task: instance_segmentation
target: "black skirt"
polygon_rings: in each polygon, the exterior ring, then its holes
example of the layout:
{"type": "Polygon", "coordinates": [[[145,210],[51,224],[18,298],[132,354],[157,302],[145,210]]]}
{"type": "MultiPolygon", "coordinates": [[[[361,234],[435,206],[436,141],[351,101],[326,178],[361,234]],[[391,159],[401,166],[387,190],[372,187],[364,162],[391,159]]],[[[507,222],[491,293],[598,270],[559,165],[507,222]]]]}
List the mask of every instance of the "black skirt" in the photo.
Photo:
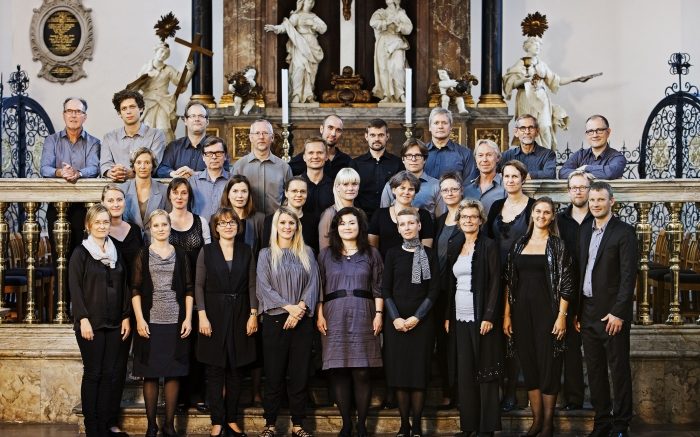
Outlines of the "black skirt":
{"type": "Polygon", "coordinates": [[[178,357],[176,351],[177,345],[180,340],[179,324],[161,324],[149,323],[150,339],[142,339],[150,343],[150,348],[146,362],[139,359],[135,354],[133,366],[133,372],[135,376],[149,378],[186,376],[189,372],[189,355],[185,354],[178,357]]]}

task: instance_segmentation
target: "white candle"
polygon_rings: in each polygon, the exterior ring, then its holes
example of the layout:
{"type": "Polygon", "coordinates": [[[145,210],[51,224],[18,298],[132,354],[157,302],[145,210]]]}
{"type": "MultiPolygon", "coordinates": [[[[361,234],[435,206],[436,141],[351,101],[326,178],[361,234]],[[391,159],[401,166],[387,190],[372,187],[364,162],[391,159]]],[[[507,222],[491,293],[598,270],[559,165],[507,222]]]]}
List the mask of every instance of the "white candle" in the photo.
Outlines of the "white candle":
{"type": "Polygon", "coordinates": [[[412,71],[410,68],[406,68],[405,71],[405,123],[407,124],[411,123],[412,117],[412,101],[412,71]]]}
{"type": "Polygon", "coordinates": [[[287,124],[289,123],[289,73],[288,69],[282,69],[281,87],[282,99],[282,123],[287,124]]]}

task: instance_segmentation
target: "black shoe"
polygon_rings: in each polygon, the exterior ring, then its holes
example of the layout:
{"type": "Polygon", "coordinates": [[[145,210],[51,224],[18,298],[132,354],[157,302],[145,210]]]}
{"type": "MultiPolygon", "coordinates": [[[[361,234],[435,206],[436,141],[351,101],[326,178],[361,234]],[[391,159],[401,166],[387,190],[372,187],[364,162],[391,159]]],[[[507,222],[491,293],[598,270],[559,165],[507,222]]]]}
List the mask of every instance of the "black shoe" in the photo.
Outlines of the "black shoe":
{"type": "Polygon", "coordinates": [[[409,428],[400,428],[399,432],[396,435],[396,437],[410,437],[411,435],[411,429],[409,428]]]}
{"type": "Polygon", "coordinates": [[[247,437],[247,434],[244,432],[238,432],[232,429],[228,423],[224,425],[223,424],[222,428],[225,432],[224,435],[227,435],[233,437],[247,437]]]}
{"type": "Polygon", "coordinates": [[[413,437],[422,437],[422,430],[411,430],[410,436],[413,437]]]}
{"type": "Polygon", "coordinates": [[[158,427],[156,426],[148,426],[147,430],[145,434],[145,437],[157,437],[158,433],[158,427]]]}
{"type": "Polygon", "coordinates": [[[179,437],[178,433],[174,430],[175,429],[169,430],[163,429],[162,436],[165,437],[179,437]]]}
{"type": "Polygon", "coordinates": [[[210,413],[210,409],[208,405],[206,403],[202,402],[194,404],[197,411],[204,414],[208,414],[210,413]]]}
{"type": "Polygon", "coordinates": [[[501,404],[501,411],[504,412],[509,412],[517,408],[517,404],[515,400],[516,399],[504,399],[501,404]]]}
{"type": "Polygon", "coordinates": [[[299,429],[295,431],[293,430],[291,434],[292,437],[314,437],[311,433],[307,432],[304,428],[299,428],[299,429]]]}
{"type": "Polygon", "coordinates": [[[129,434],[123,431],[116,431],[108,430],[108,433],[109,437],[129,437],[129,434]]]}
{"type": "Polygon", "coordinates": [[[627,431],[611,431],[609,435],[611,437],[628,437],[629,435],[627,431]]]}
{"type": "Polygon", "coordinates": [[[370,435],[365,427],[358,427],[356,430],[356,437],[367,437],[370,435]]]}
{"type": "Polygon", "coordinates": [[[568,403],[561,409],[564,411],[572,411],[579,410],[583,408],[582,404],[572,403],[568,403]]]}
{"type": "Polygon", "coordinates": [[[589,437],[609,437],[611,433],[612,429],[612,425],[605,425],[601,426],[596,426],[588,436],[589,437]]]}
{"type": "Polygon", "coordinates": [[[473,433],[473,431],[461,431],[458,433],[454,434],[454,437],[471,437],[473,433]]]}

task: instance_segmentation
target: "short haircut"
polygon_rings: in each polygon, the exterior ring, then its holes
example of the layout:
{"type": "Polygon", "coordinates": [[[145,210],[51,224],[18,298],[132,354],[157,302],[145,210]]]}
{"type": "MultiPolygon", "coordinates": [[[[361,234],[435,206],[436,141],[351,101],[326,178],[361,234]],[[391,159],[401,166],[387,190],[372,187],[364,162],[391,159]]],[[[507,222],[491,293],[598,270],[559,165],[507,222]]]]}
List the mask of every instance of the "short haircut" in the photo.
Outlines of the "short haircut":
{"type": "Polygon", "coordinates": [[[594,119],[599,119],[604,122],[606,128],[609,128],[610,126],[608,119],[604,116],[599,114],[594,114],[587,118],[585,124],[594,119]]]}
{"type": "Polygon", "coordinates": [[[459,186],[462,186],[463,182],[463,181],[460,175],[456,172],[451,171],[443,174],[439,179],[439,185],[441,186],[444,181],[449,180],[453,180],[459,184],[459,186]]]}
{"type": "Polygon", "coordinates": [[[493,140],[487,139],[479,139],[476,143],[474,150],[474,154],[476,154],[477,148],[483,144],[484,144],[490,147],[492,150],[496,155],[499,160],[502,156],[502,154],[500,148],[497,143],[496,144],[493,140]]]}
{"type": "Polygon", "coordinates": [[[170,195],[172,191],[178,188],[183,184],[187,189],[188,195],[187,210],[191,212],[194,205],[194,194],[190,184],[186,178],[177,177],[172,179],[168,185],[166,197],[169,202],[170,198],[170,195]]]}
{"type": "Polygon", "coordinates": [[[415,190],[415,193],[418,193],[420,189],[421,183],[420,179],[411,172],[404,170],[395,174],[389,181],[389,185],[392,190],[398,187],[407,181],[412,185],[415,190]]]}
{"type": "Polygon", "coordinates": [[[336,188],[338,185],[342,185],[348,183],[355,183],[360,184],[360,176],[358,172],[352,168],[347,167],[340,170],[337,174],[334,180],[333,192],[334,198],[334,203],[337,211],[343,208],[343,204],[341,199],[336,188]]]}
{"type": "Polygon", "coordinates": [[[453,119],[452,112],[449,110],[439,106],[432,109],[429,116],[429,125],[432,125],[434,117],[438,115],[446,115],[451,126],[453,123],[453,119]]]}
{"type": "Polygon", "coordinates": [[[80,101],[83,107],[83,111],[87,113],[88,105],[86,101],[86,100],[80,97],[68,97],[64,100],[63,105],[63,110],[65,111],[67,103],[72,100],[76,100],[80,101]]]}
{"type": "Polygon", "coordinates": [[[387,131],[388,131],[388,124],[382,119],[377,118],[375,119],[370,120],[367,126],[367,132],[369,132],[369,129],[372,128],[380,129],[383,128],[387,131]]]}
{"type": "Polygon", "coordinates": [[[125,194],[123,189],[118,185],[114,183],[109,183],[103,187],[101,198],[101,201],[104,201],[106,193],[109,191],[117,191],[121,193],[124,198],[125,194]]]}
{"type": "Polygon", "coordinates": [[[208,147],[218,144],[222,144],[225,153],[227,156],[227,151],[228,149],[226,143],[221,137],[215,136],[209,136],[200,144],[202,144],[201,149],[203,151],[208,147]]]}
{"type": "Polygon", "coordinates": [[[141,147],[131,152],[130,157],[130,164],[132,169],[134,168],[134,164],[138,157],[144,154],[148,154],[151,158],[153,170],[154,172],[158,165],[157,158],[154,152],[150,148],[146,147],[141,147]]]}
{"type": "Polygon", "coordinates": [[[114,94],[112,100],[113,105],[117,113],[121,112],[120,106],[123,101],[129,99],[134,99],[139,109],[142,110],[145,108],[145,102],[142,94],[136,91],[124,89],[124,90],[119,91],[114,94]]]}
{"type": "Polygon", "coordinates": [[[397,216],[397,223],[398,221],[398,217],[401,216],[413,216],[417,221],[419,223],[421,222],[420,217],[419,209],[412,207],[409,208],[405,208],[401,210],[396,214],[397,216]]]}
{"type": "Polygon", "coordinates": [[[263,123],[267,125],[269,129],[269,133],[274,134],[274,131],[272,125],[268,120],[264,119],[260,118],[262,119],[257,119],[251,123],[250,128],[251,134],[252,132],[253,126],[257,123],[263,123]]]}
{"type": "Polygon", "coordinates": [[[592,182],[590,186],[590,191],[602,191],[604,190],[608,192],[610,200],[614,197],[613,190],[610,184],[606,181],[601,180],[597,180],[597,181],[592,182]]]}
{"type": "Polygon", "coordinates": [[[232,208],[225,207],[221,207],[210,217],[210,229],[212,237],[217,240],[221,238],[217,228],[219,222],[223,221],[224,218],[231,217],[235,221],[237,228],[237,234],[241,231],[242,222],[239,216],[235,212],[232,208]]]}
{"type": "Polygon", "coordinates": [[[253,201],[253,196],[250,183],[247,177],[243,175],[232,175],[224,188],[220,202],[220,206],[223,207],[233,208],[229,198],[229,192],[235,184],[243,183],[247,186],[248,192],[248,199],[244,207],[245,217],[240,218],[247,218],[255,213],[255,209],[253,201]]]}
{"type": "Polygon", "coordinates": [[[594,182],[596,180],[594,175],[584,170],[573,170],[569,175],[567,179],[567,187],[571,188],[570,187],[571,178],[580,176],[586,178],[590,184],[594,182]]]}
{"type": "Polygon", "coordinates": [[[329,114],[329,115],[325,117],[322,123],[322,126],[325,126],[328,120],[333,117],[334,118],[336,118],[341,121],[342,124],[343,122],[342,118],[335,114],[329,114]]]}
{"type": "Polygon", "coordinates": [[[537,120],[535,116],[526,113],[519,116],[515,121],[515,124],[517,128],[519,125],[520,120],[526,119],[530,119],[533,121],[535,128],[539,129],[539,125],[537,120]]]}
{"type": "Polygon", "coordinates": [[[207,105],[202,102],[197,100],[190,100],[187,104],[184,111],[184,117],[187,117],[189,109],[194,106],[201,106],[205,111],[205,118],[209,117],[207,105]]]}
{"type": "Polygon", "coordinates": [[[405,141],[402,146],[400,152],[400,157],[404,157],[408,150],[413,147],[418,147],[420,152],[424,157],[428,155],[428,150],[424,143],[419,139],[412,137],[405,141]]]}
{"type": "Polygon", "coordinates": [[[157,209],[153,211],[149,214],[149,215],[144,226],[150,228],[152,220],[156,217],[159,216],[164,216],[166,219],[169,225],[171,224],[171,219],[169,215],[165,210],[161,209],[157,209]]]}
{"type": "Polygon", "coordinates": [[[325,147],[326,143],[325,141],[321,136],[315,135],[304,140],[304,153],[306,150],[306,146],[309,144],[320,143],[324,145],[325,147]]]}
{"type": "Polygon", "coordinates": [[[100,203],[97,203],[90,207],[86,213],[84,225],[88,235],[93,222],[98,214],[102,213],[106,213],[111,221],[111,216],[107,207],[106,207],[100,203]]]}
{"type": "Polygon", "coordinates": [[[520,174],[523,181],[524,182],[527,177],[528,173],[528,170],[526,165],[520,161],[514,159],[508,161],[504,163],[501,171],[503,172],[506,167],[511,166],[515,168],[520,174]]]}
{"type": "Polygon", "coordinates": [[[460,202],[456,212],[455,219],[458,223],[460,219],[461,212],[466,209],[475,209],[478,211],[479,217],[483,225],[487,220],[487,216],[484,208],[482,203],[478,200],[472,199],[465,199],[460,202]]]}

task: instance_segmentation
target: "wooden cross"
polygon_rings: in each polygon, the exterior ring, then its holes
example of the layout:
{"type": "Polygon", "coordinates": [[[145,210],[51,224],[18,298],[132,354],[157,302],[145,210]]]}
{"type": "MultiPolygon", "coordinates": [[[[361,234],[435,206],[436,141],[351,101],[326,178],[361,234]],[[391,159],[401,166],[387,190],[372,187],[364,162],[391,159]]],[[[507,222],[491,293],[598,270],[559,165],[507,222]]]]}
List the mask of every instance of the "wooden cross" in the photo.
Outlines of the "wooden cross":
{"type": "MultiPolygon", "coordinates": [[[[173,38],[176,42],[190,48],[190,51],[188,57],[187,62],[193,61],[194,53],[197,52],[211,57],[213,56],[213,52],[205,48],[200,45],[202,34],[196,33],[194,36],[192,43],[177,37],[173,38]]],[[[175,93],[175,97],[179,96],[184,90],[186,86],[186,68],[182,73],[177,87],[175,93]]]]}

